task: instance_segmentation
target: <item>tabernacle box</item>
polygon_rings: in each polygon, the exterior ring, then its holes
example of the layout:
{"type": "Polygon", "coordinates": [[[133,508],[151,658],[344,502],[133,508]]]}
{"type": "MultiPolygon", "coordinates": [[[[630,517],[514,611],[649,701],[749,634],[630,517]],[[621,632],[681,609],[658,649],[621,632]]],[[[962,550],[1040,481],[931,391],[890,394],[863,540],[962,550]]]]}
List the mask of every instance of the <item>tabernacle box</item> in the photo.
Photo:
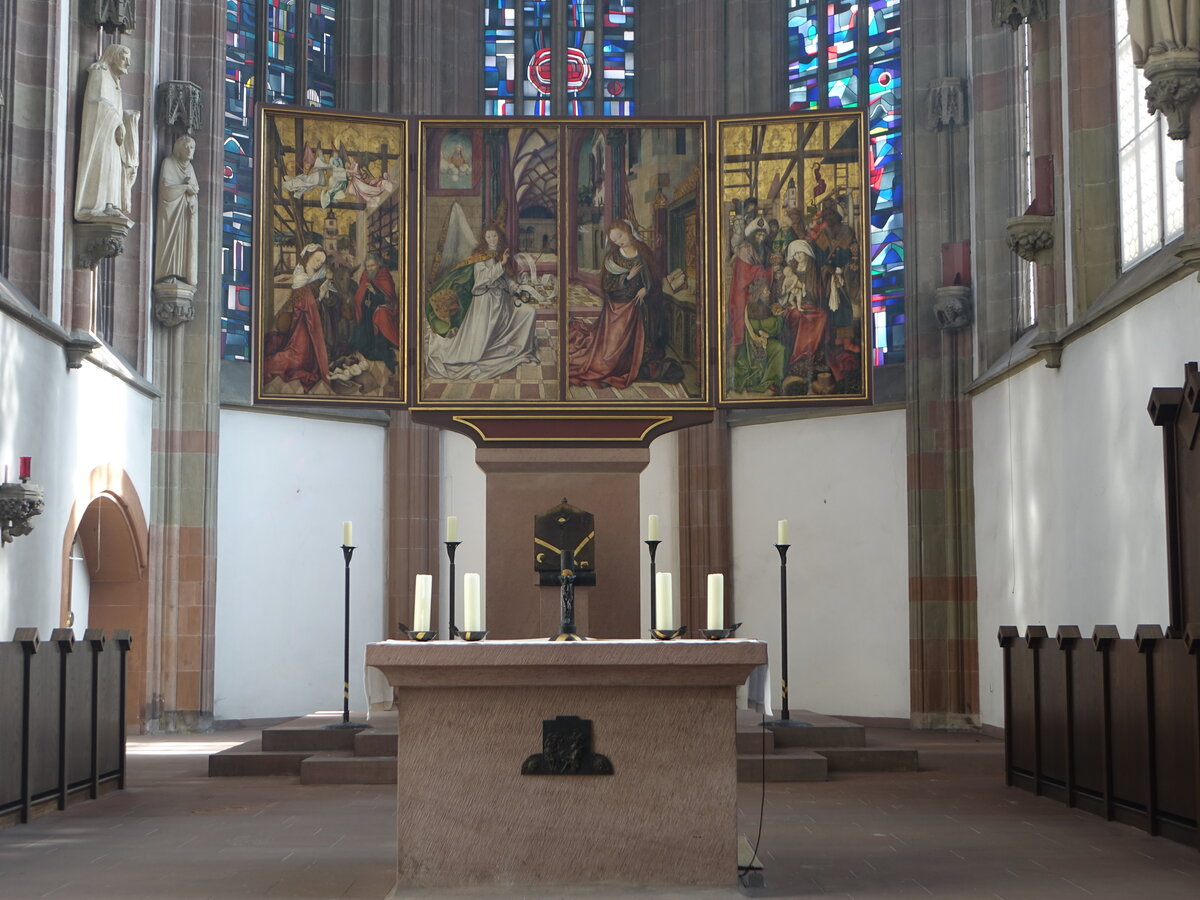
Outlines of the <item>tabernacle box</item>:
{"type": "Polygon", "coordinates": [[[589,641],[570,644],[533,641],[385,642],[367,645],[366,664],[380,668],[394,689],[398,714],[398,805],[397,892],[429,887],[592,883],[734,887],[737,881],[735,690],[767,657],[766,644],[756,641],[589,641]],[[544,750],[543,723],[574,716],[591,723],[591,752],[609,760],[612,774],[522,774],[525,761],[544,750]]]}

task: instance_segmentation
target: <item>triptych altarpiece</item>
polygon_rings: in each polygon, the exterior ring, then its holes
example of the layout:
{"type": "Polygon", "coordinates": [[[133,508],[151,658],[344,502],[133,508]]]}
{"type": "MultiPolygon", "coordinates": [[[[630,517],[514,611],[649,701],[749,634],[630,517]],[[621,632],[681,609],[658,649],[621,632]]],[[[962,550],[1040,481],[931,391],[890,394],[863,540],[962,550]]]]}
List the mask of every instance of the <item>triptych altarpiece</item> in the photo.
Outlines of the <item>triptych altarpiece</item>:
{"type": "Polygon", "coordinates": [[[258,402],[339,403],[435,410],[474,409],[607,411],[866,402],[869,390],[869,180],[862,115],[855,111],[712,120],[572,119],[405,119],[282,107],[259,108],[256,172],[255,375],[258,402]]]}

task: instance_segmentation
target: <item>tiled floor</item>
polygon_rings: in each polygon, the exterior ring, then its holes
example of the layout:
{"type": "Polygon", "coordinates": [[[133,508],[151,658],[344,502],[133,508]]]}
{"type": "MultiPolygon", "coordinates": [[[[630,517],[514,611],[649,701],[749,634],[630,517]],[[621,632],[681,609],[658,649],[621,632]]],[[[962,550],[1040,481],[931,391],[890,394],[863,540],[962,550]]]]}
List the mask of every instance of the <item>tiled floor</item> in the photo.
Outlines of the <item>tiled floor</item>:
{"type": "MultiPolygon", "coordinates": [[[[921,772],[841,775],[826,783],[767,786],[760,852],[767,886],[758,889],[681,892],[595,888],[494,891],[421,892],[420,896],[673,897],[1003,898],[1197,898],[1200,894],[1200,852],[1002,785],[1002,744],[979,736],[872,730],[871,740],[920,749],[921,772]]],[[[0,832],[0,898],[336,898],[383,898],[393,886],[395,789],[388,786],[303,786],[288,778],[206,778],[206,754],[253,735],[229,732],[216,735],[139,738],[131,741],[128,788],[0,832]]],[[[739,828],[755,841],[761,787],[744,783],[739,792],[739,828]]]]}

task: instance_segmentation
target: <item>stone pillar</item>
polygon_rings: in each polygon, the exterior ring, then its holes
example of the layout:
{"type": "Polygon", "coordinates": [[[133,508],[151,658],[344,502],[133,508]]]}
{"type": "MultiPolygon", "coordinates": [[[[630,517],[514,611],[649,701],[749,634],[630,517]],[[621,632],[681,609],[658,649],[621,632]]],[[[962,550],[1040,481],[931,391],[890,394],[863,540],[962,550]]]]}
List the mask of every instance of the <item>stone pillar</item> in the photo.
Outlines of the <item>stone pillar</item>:
{"type": "Polygon", "coordinates": [[[712,571],[726,574],[726,610],[733,610],[735,601],[731,580],[732,558],[731,442],[724,412],[718,410],[713,422],[681,431],[678,441],[679,515],[679,568],[678,590],[681,624],[687,625],[690,637],[707,626],[706,575],[712,571]]]}
{"type": "Polygon", "coordinates": [[[213,708],[216,588],[217,462],[219,420],[221,223],[223,183],[202,173],[218,173],[223,144],[222,124],[223,68],[212,61],[224,58],[225,12],[205,0],[173,0],[162,5],[163,33],[188,35],[186,42],[160,45],[162,73],[199,85],[205,110],[201,126],[194,135],[197,145],[194,166],[199,176],[198,219],[201,276],[194,295],[194,320],[172,326],[156,324],[153,381],[163,392],[153,411],[151,540],[148,685],[152,700],[146,722],[149,731],[199,730],[210,724],[213,708]]]}
{"type": "MultiPolygon", "coordinates": [[[[408,411],[393,411],[387,434],[387,504],[388,548],[386,577],[388,604],[387,636],[393,639],[400,637],[398,625],[403,622],[411,625],[411,604],[414,576],[419,573],[439,573],[442,548],[439,531],[440,436],[437,428],[414,422],[408,411]]],[[[435,596],[444,596],[445,590],[435,584],[435,596]]]]}
{"type": "MultiPolygon", "coordinates": [[[[971,332],[967,324],[969,288],[938,292],[943,283],[970,282],[972,273],[955,254],[947,254],[949,272],[938,253],[909,252],[906,262],[907,304],[906,374],[908,439],[910,670],[911,717],[915,728],[961,728],[978,726],[978,680],[970,401],[962,392],[971,377],[972,355],[971,332]]],[[[912,117],[906,131],[905,166],[907,243],[910,248],[935,248],[967,240],[970,234],[967,174],[967,128],[961,115],[934,117],[922,129],[912,117]]],[[[967,73],[964,50],[967,33],[966,9],[955,0],[940,0],[931,4],[905,4],[902,14],[906,76],[910,83],[943,90],[947,78],[963,78],[967,73]]],[[[974,2],[976,21],[988,22],[987,0],[974,2]]],[[[1011,254],[1001,245],[999,263],[1011,272],[1011,254]]],[[[994,65],[992,56],[980,54],[982,67],[994,65]]]]}
{"type": "Polygon", "coordinates": [[[393,111],[406,115],[479,115],[483,108],[482,68],[482,0],[447,4],[442,0],[407,0],[394,6],[395,86],[395,105],[393,111]]]}

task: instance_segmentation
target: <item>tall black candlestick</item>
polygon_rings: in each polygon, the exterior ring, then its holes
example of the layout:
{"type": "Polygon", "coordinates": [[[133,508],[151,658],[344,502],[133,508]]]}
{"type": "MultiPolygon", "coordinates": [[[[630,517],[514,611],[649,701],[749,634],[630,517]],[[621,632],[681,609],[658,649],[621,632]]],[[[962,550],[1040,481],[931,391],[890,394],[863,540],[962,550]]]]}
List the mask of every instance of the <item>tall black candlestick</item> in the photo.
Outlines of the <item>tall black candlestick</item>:
{"type": "Polygon", "coordinates": [[[787,554],[790,544],[775,544],[780,557],[780,581],[782,668],[782,688],[781,693],[782,709],[781,716],[783,720],[790,720],[790,713],[788,703],[788,638],[787,615],[787,554]]]}
{"type": "Polygon", "coordinates": [[[449,561],[448,613],[447,639],[452,641],[458,632],[455,623],[455,606],[456,572],[455,553],[461,541],[444,541],[449,561]]]}
{"type": "Polygon", "coordinates": [[[355,547],[347,545],[341,545],[344,558],[344,602],[343,709],[342,721],[325,727],[340,728],[363,729],[371,726],[365,724],[350,722],[349,705],[349,698],[350,686],[349,678],[350,666],[350,571],[351,561],[355,547]]]}
{"type": "Polygon", "coordinates": [[[656,552],[661,540],[646,540],[645,543],[648,548],[650,560],[650,626],[652,631],[657,629],[656,614],[656,552]]]}

